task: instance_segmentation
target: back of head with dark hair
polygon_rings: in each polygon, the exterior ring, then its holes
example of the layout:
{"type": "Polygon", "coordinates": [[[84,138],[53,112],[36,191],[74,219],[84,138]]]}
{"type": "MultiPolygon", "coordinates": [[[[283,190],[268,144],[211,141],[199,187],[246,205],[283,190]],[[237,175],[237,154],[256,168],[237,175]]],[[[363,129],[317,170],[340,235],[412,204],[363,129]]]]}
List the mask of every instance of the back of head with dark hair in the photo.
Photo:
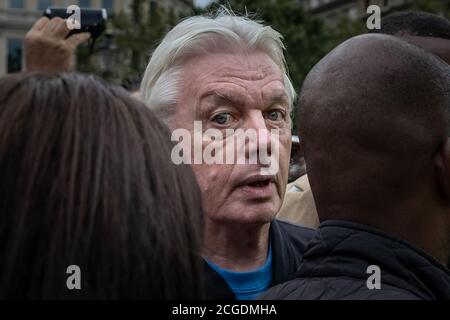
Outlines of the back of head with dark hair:
{"type": "Polygon", "coordinates": [[[415,36],[432,37],[450,39],[450,22],[446,19],[438,15],[425,12],[414,11],[412,12],[397,12],[387,16],[381,20],[381,29],[370,30],[369,33],[380,33],[392,35],[408,35],[415,36]]]}
{"type": "Polygon", "coordinates": [[[320,221],[331,220],[348,220],[374,227],[385,233],[405,240],[420,248],[443,263],[447,262],[450,244],[450,201],[450,194],[446,191],[450,178],[450,119],[450,67],[442,60],[416,46],[390,35],[366,34],[348,40],[336,48],[320,61],[310,72],[303,83],[299,103],[298,124],[300,140],[304,151],[308,176],[320,221]]]}
{"type": "Polygon", "coordinates": [[[391,36],[373,34],[356,37],[346,41],[321,60],[306,77],[301,90],[298,125],[311,185],[321,220],[345,215],[362,219],[362,211],[378,219],[384,214],[389,214],[388,208],[395,208],[407,200],[414,199],[421,188],[428,186],[428,176],[424,177],[436,152],[450,133],[450,98],[449,94],[450,74],[448,65],[421,49],[391,36]]]}
{"type": "Polygon", "coordinates": [[[48,75],[35,74],[27,75],[20,74],[0,78],[0,298],[108,298],[188,299],[201,297],[201,266],[200,252],[202,228],[202,213],[200,195],[194,176],[189,166],[176,166],[170,160],[171,146],[169,132],[147,107],[128,95],[125,90],[104,84],[91,77],[76,74],[48,75]],[[81,270],[81,290],[67,290],[68,265],[78,265],[81,270]]]}

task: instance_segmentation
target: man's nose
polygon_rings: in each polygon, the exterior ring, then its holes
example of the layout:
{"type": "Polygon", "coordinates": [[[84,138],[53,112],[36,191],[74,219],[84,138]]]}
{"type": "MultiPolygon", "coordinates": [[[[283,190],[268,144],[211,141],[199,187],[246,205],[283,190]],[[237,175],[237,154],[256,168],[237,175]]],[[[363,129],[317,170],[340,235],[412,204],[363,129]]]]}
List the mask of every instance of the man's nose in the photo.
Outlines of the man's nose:
{"type": "Polygon", "coordinates": [[[248,139],[246,142],[247,158],[251,158],[251,155],[254,154],[260,159],[260,153],[266,156],[270,156],[271,152],[271,133],[267,126],[266,119],[261,111],[256,111],[251,113],[246,124],[246,130],[250,130],[254,131],[256,139],[248,139]]]}
{"type": "Polygon", "coordinates": [[[247,121],[246,125],[247,129],[252,129],[256,130],[267,129],[266,119],[265,119],[263,114],[260,110],[257,110],[250,112],[247,121]]]}

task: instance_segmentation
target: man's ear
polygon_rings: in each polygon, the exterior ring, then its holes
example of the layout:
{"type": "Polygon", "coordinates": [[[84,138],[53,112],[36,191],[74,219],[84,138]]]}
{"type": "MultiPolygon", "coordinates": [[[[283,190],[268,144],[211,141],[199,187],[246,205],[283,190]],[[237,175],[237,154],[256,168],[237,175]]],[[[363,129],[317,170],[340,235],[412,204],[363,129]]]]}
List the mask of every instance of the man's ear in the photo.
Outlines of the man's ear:
{"type": "Polygon", "coordinates": [[[450,202],[450,138],[447,138],[436,155],[435,160],[435,166],[437,174],[437,177],[440,189],[443,191],[446,200],[450,202]]]}

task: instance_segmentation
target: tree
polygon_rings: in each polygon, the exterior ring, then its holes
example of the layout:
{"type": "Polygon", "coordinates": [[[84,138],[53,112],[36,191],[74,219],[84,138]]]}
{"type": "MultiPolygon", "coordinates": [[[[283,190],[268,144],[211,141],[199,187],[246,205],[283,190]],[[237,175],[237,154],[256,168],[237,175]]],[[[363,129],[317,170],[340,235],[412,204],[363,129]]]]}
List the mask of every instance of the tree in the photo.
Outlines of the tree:
{"type": "Polygon", "coordinates": [[[450,0],[415,0],[411,9],[412,10],[416,10],[428,12],[437,14],[441,14],[449,19],[450,0]]]}
{"type": "Polygon", "coordinates": [[[93,73],[112,82],[121,83],[128,79],[139,78],[145,70],[147,63],[152,51],[167,32],[177,23],[179,16],[171,9],[166,9],[162,7],[148,7],[148,2],[143,0],[134,0],[131,4],[131,13],[120,12],[113,15],[108,23],[107,32],[97,39],[96,50],[91,54],[86,46],[82,48],[78,53],[78,70],[84,72],[93,73]],[[112,68],[101,68],[105,59],[108,60],[108,65],[112,68]]]}

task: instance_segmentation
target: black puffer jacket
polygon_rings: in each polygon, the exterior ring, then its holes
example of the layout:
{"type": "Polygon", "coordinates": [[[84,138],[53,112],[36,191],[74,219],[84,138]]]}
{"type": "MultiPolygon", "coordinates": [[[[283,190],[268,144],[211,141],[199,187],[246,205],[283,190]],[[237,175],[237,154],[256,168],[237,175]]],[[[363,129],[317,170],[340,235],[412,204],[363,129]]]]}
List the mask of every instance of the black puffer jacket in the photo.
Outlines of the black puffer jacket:
{"type": "Polygon", "coordinates": [[[274,287],[262,295],[261,299],[413,299],[450,299],[450,271],[434,259],[418,249],[401,240],[389,236],[367,226],[345,221],[335,220],[322,223],[309,245],[295,279],[274,287]],[[373,273],[367,273],[368,265],[377,265],[381,271],[381,289],[368,289],[367,280],[373,273]]]}

